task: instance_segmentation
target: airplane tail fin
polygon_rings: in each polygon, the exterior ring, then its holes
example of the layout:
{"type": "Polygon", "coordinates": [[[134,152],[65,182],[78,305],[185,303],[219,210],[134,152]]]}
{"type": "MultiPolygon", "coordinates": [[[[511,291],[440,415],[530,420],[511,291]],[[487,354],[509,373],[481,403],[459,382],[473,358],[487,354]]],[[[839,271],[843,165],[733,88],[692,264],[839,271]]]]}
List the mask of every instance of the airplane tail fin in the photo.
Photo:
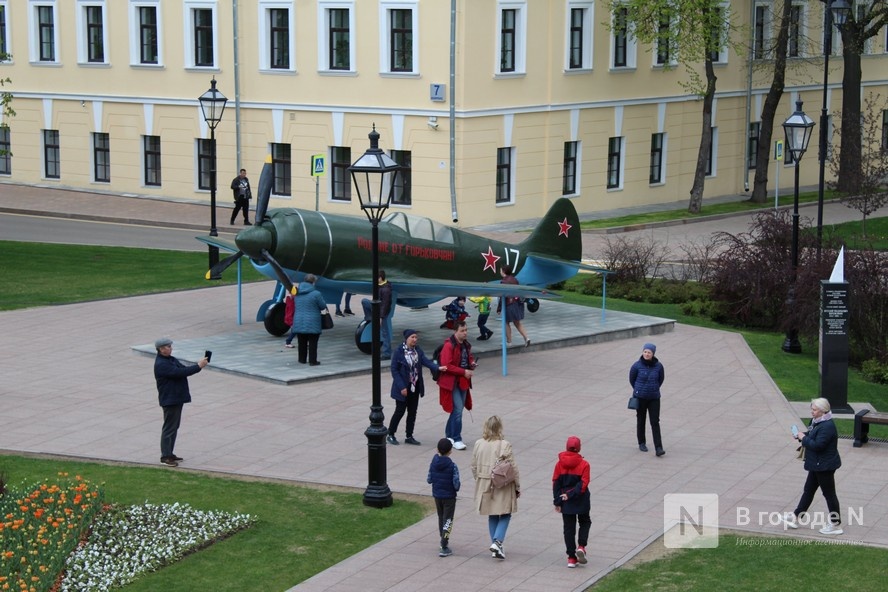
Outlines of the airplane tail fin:
{"type": "Polygon", "coordinates": [[[537,225],[529,237],[521,243],[521,248],[524,253],[536,253],[553,258],[575,262],[579,262],[582,257],[582,241],[579,217],[573,204],[568,198],[559,198],[553,204],[545,215],[537,225]]]}

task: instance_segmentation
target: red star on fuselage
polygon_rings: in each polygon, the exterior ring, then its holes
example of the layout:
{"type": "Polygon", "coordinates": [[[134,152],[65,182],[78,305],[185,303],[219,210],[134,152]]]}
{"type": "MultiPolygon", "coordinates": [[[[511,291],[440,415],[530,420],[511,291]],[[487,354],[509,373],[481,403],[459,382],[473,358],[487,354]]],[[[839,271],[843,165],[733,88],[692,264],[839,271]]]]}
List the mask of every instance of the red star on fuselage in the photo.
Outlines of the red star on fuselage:
{"type": "Polygon", "coordinates": [[[562,222],[558,222],[559,227],[559,231],[558,236],[563,236],[568,237],[568,232],[572,225],[568,224],[566,216],[562,222]]]}
{"type": "Polygon", "coordinates": [[[490,245],[487,252],[487,253],[482,252],[481,254],[485,261],[485,265],[482,271],[490,269],[496,272],[496,263],[501,257],[494,254],[490,245]]]}

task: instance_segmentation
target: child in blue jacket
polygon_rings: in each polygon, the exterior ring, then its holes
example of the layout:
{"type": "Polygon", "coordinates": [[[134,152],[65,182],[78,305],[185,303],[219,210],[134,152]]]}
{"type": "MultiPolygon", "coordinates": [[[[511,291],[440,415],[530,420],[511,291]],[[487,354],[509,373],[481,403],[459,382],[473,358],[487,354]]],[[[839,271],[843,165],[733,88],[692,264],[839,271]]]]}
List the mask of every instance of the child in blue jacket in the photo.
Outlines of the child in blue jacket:
{"type": "Polygon", "coordinates": [[[437,453],[431,462],[427,478],[427,482],[432,485],[432,490],[437,512],[441,546],[439,552],[439,557],[446,557],[452,555],[452,551],[449,547],[449,540],[452,529],[457,493],[460,488],[460,480],[458,466],[449,458],[453,445],[448,438],[442,438],[437,445],[437,453]]]}

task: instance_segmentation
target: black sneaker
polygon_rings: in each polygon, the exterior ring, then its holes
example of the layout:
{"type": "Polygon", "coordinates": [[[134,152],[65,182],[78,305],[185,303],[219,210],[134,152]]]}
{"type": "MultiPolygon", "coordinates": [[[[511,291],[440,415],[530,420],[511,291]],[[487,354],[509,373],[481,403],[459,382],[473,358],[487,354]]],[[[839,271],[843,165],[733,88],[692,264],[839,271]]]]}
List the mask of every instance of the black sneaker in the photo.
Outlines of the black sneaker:
{"type": "Polygon", "coordinates": [[[335,314],[335,316],[339,317],[343,317],[345,316],[343,312],[341,311],[336,311],[335,314]]]}
{"type": "Polygon", "coordinates": [[[161,464],[172,467],[177,467],[178,463],[171,457],[165,457],[160,460],[161,464]]]}
{"type": "Polygon", "coordinates": [[[175,461],[177,462],[181,462],[185,459],[176,455],[172,455],[170,458],[175,461]]]}
{"type": "Polygon", "coordinates": [[[639,450],[643,452],[647,452],[648,450],[646,444],[639,444],[639,450]]]}
{"type": "Polygon", "coordinates": [[[656,448],[656,456],[659,457],[660,457],[666,454],[665,450],[662,448],[656,448]]]}
{"type": "Polygon", "coordinates": [[[421,442],[417,440],[411,436],[412,437],[407,437],[404,442],[407,444],[416,445],[418,446],[421,445],[421,442]]]}
{"type": "Polygon", "coordinates": [[[344,312],[345,315],[350,316],[354,316],[355,313],[353,312],[349,309],[345,309],[344,312]]]}
{"type": "Polygon", "coordinates": [[[400,444],[396,437],[392,435],[387,435],[386,440],[389,444],[394,445],[398,445],[400,444]]]}
{"type": "Polygon", "coordinates": [[[453,554],[452,550],[448,547],[442,547],[439,552],[439,557],[447,557],[452,555],[453,554]]]}

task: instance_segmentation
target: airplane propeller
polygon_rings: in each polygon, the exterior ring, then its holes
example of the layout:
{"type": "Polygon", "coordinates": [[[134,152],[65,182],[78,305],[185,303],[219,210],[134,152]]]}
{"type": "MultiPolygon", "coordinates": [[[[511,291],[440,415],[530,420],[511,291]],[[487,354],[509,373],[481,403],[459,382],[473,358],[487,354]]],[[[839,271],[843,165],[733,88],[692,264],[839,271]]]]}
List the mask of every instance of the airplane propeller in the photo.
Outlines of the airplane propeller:
{"type": "MultiPolygon", "coordinates": [[[[271,157],[267,156],[261,172],[258,188],[258,199],[254,219],[256,226],[260,226],[265,219],[268,208],[273,182],[273,169],[271,163],[271,157]]],[[[274,271],[278,279],[289,291],[293,285],[283,268],[264,247],[260,259],[268,263],[274,271]]],[[[206,279],[217,278],[234,263],[245,254],[243,250],[239,251],[225,258],[211,268],[206,275],[206,279]]]]}

